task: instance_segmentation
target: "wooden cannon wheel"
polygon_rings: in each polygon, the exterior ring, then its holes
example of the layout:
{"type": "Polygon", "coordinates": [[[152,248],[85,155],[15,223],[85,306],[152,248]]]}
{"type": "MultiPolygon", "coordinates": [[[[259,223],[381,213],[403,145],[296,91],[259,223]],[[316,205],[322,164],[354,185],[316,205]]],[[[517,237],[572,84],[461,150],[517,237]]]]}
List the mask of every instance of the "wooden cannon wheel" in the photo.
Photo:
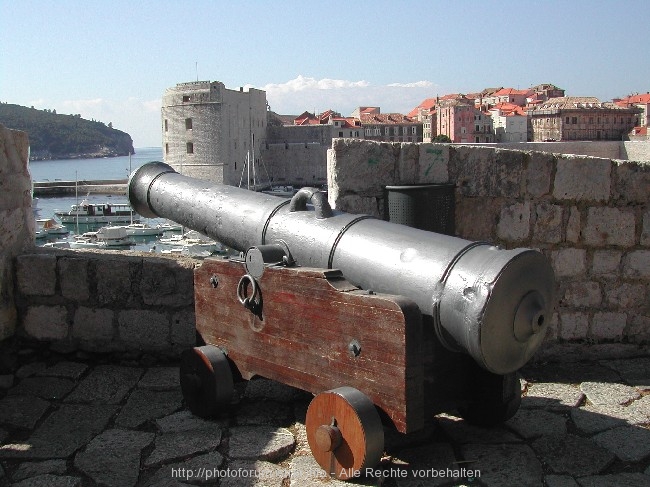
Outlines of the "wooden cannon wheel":
{"type": "Polygon", "coordinates": [[[350,387],[340,387],[317,395],[310,403],[306,416],[306,429],[308,442],[314,457],[319,465],[332,476],[343,480],[365,474],[363,470],[376,466],[380,461],[384,446],[384,432],[379,415],[372,401],[357,389],[350,387]]]}
{"type": "Polygon", "coordinates": [[[205,418],[214,416],[230,405],[234,389],[232,372],[227,358],[222,350],[214,346],[207,345],[186,350],[181,354],[180,373],[180,383],[184,399],[191,412],[196,415],[205,418]]]}

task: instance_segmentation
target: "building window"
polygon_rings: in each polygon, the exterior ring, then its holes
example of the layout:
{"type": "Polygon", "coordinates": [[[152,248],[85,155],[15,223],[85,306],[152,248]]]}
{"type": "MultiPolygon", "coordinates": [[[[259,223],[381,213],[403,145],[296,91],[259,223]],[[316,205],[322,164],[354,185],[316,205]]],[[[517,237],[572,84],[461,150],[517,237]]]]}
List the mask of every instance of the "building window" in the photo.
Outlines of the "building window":
{"type": "Polygon", "coordinates": [[[189,95],[185,95],[182,97],[182,101],[185,103],[186,102],[190,102],[190,97],[189,95]]]}
{"type": "Polygon", "coordinates": [[[572,124],[576,124],[578,123],[577,121],[577,117],[572,117],[572,124]]]}
{"type": "Polygon", "coordinates": [[[186,130],[190,130],[193,128],[192,125],[192,118],[186,118],[185,121],[185,126],[186,130]]]}
{"type": "Polygon", "coordinates": [[[343,133],[341,130],[339,133],[339,137],[343,138],[341,137],[343,137],[343,133]]]}
{"type": "Polygon", "coordinates": [[[388,136],[390,135],[390,129],[391,128],[387,127],[385,129],[385,135],[388,136]]]}
{"type": "Polygon", "coordinates": [[[568,124],[570,123],[570,117],[566,117],[565,123],[568,124]]]}
{"type": "Polygon", "coordinates": [[[168,121],[166,118],[164,121],[164,131],[167,132],[168,130],[168,121]]]}
{"type": "Polygon", "coordinates": [[[169,145],[167,142],[165,145],[165,153],[168,154],[169,154],[169,145]]]}
{"type": "Polygon", "coordinates": [[[417,128],[418,127],[414,126],[412,128],[412,135],[417,135],[417,128]]]}
{"type": "Polygon", "coordinates": [[[187,142],[186,145],[186,150],[187,154],[192,154],[194,153],[194,149],[193,144],[192,142],[187,142]]]}

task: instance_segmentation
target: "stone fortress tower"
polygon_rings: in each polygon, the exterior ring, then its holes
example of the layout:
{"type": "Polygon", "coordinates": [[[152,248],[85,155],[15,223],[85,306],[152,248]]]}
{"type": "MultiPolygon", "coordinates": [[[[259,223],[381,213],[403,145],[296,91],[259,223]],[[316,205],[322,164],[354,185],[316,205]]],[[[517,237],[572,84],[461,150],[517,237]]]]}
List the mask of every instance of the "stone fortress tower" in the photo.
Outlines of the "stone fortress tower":
{"type": "MultiPolygon", "coordinates": [[[[247,92],[242,88],[235,90],[226,89],[222,82],[198,81],[179,84],[165,91],[162,101],[162,141],[164,161],[182,174],[223,184],[238,185],[249,153],[251,157],[259,158],[261,146],[265,146],[267,118],[267,104],[265,91],[250,88],[247,92]]],[[[246,174],[242,183],[246,185],[246,174]]]]}

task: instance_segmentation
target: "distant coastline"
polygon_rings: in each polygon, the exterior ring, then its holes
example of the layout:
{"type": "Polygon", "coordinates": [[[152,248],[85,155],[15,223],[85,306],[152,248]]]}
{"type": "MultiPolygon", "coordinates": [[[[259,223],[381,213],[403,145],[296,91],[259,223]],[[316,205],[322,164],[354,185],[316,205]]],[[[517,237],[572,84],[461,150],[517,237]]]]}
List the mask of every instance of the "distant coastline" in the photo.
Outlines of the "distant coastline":
{"type": "MultiPolygon", "coordinates": [[[[64,154],[53,154],[48,151],[30,151],[29,160],[32,161],[67,160],[86,159],[111,158],[114,157],[129,156],[129,151],[117,151],[107,147],[101,147],[98,151],[88,152],[79,152],[64,154]]],[[[132,150],[131,155],[135,155],[135,149],[132,150]]]]}

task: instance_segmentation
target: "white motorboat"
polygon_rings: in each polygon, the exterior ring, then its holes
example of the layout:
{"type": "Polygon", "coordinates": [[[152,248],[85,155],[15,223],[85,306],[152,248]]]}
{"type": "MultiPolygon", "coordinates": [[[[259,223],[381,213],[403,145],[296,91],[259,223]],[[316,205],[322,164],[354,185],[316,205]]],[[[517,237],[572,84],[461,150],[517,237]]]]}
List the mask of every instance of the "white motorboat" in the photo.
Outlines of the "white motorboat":
{"type": "Polygon", "coordinates": [[[51,218],[44,219],[36,219],[36,221],[38,228],[43,230],[47,235],[66,235],[70,232],[65,226],[59,223],[55,220],[51,218]]]}
{"type": "Polygon", "coordinates": [[[84,199],[81,203],[72,205],[70,210],[55,210],[55,215],[60,219],[62,223],[100,223],[123,222],[139,222],[139,215],[132,210],[131,206],[127,203],[103,203],[99,204],[91,203],[84,199]]]}
{"type": "MultiPolygon", "coordinates": [[[[185,255],[193,255],[205,253],[211,254],[223,251],[225,248],[222,244],[211,239],[195,231],[190,231],[184,234],[174,235],[168,237],[159,239],[158,243],[164,246],[168,246],[174,248],[181,248],[184,252],[185,255]]],[[[164,253],[170,253],[172,252],[167,252],[161,251],[164,253]]]]}
{"type": "Polygon", "coordinates": [[[141,237],[142,236],[153,236],[162,235],[166,230],[160,228],[160,225],[152,226],[148,224],[144,223],[132,223],[128,225],[118,226],[104,227],[107,228],[121,228],[125,229],[126,235],[129,236],[141,237]]]}
{"type": "Polygon", "coordinates": [[[87,232],[87,234],[95,233],[98,241],[109,247],[124,246],[128,246],[135,245],[135,241],[127,233],[125,227],[118,226],[114,227],[108,226],[101,228],[95,232],[87,232]]]}

